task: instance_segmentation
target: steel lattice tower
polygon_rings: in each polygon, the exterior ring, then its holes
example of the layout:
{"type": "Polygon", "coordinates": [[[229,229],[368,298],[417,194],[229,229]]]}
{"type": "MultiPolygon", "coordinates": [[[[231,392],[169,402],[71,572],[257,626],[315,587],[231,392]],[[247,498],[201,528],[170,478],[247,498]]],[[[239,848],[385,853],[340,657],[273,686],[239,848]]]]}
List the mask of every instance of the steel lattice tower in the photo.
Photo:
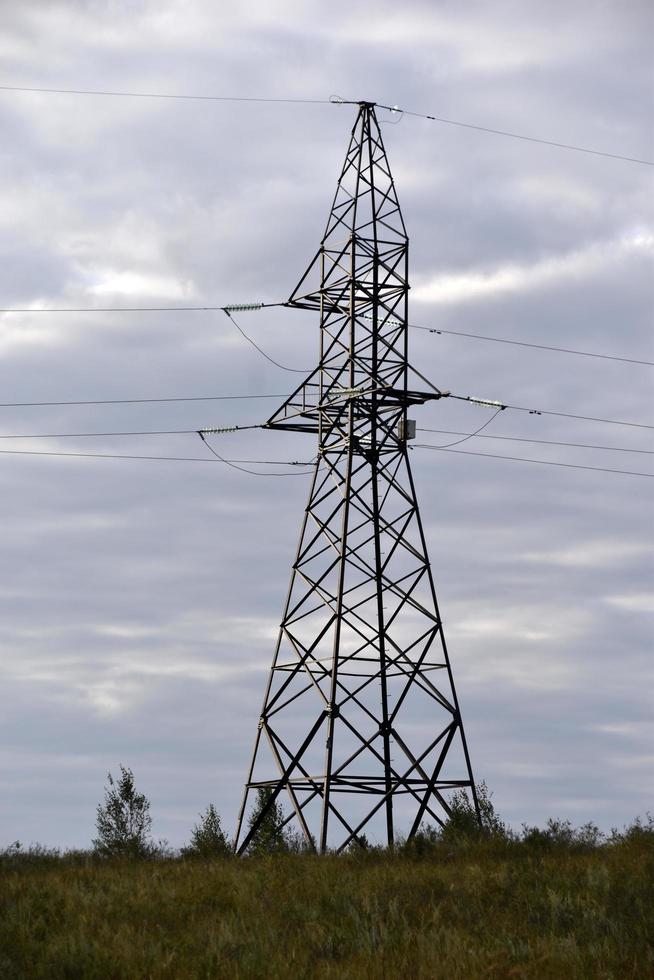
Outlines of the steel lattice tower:
{"type": "Polygon", "coordinates": [[[393,844],[396,813],[411,837],[424,819],[442,824],[451,810],[447,801],[453,790],[467,788],[479,813],[472,771],[439,612],[407,449],[407,409],[440,395],[408,388],[407,342],[408,240],[373,103],[361,102],[321,247],[286,305],[320,312],[320,364],[267,422],[269,428],[318,434],[318,454],[239,817],[235,847],[242,854],[265,815],[245,832],[243,822],[250,794],[260,787],[272,787],[269,807],[284,793],[292,807],[289,818],[317,850],[342,849],[361,833],[373,831],[393,844]]]}

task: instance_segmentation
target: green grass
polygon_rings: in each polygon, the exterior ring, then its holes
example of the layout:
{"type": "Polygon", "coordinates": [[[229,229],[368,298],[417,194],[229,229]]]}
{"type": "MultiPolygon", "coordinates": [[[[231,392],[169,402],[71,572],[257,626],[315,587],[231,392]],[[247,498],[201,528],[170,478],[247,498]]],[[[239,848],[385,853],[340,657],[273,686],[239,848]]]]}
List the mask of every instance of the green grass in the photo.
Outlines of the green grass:
{"type": "Polygon", "coordinates": [[[471,843],[459,847],[427,846],[422,854],[377,852],[322,858],[298,854],[204,861],[165,859],[137,862],[102,862],[87,855],[7,854],[0,861],[0,977],[4,980],[78,978],[104,980],[186,978],[458,978],[565,978],[649,978],[654,976],[652,913],[654,906],[654,849],[650,833],[598,847],[539,847],[516,841],[471,843]]]}

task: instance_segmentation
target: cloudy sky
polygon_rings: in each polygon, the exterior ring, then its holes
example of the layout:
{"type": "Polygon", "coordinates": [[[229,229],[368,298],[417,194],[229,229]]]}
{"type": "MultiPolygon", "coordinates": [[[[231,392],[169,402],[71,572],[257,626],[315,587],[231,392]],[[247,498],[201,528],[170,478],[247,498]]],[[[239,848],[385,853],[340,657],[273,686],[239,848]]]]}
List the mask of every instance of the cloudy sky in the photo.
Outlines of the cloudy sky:
{"type": "MultiPolygon", "coordinates": [[[[0,401],[11,403],[271,394],[271,399],[1,408],[0,434],[42,437],[2,440],[2,450],[196,457],[202,462],[1,455],[3,523],[0,587],[1,749],[0,846],[17,839],[66,846],[88,846],[107,771],[129,764],[152,803],[155,835],[180,845],[200,810],[212,800],[232,831],[308,487],[305,475],[255,477],[212,461],[196,435],[43,438],[48,434],[167,430],[261,422],[299,379],[264,360],[219,312],[29,313],[0,315],[0,401]]],[[[505,410],[466,451],[597,467],[592,471],[415,448],[412,461],[475,773],[488,782],[500,813],[517,827],[556,815],[609,828],[651,808],[653,752],[651,481],[602,469],[654,473],[652,429],[505,410]],[[511,441],[507,437],[608,447],[595,449],[511,441]]],[[[2,2],[1,85],[48,88],[324,100],[335,94],[652,161],[652,7],[646,2],[375,3],[251,2],[245,8],[203,0],[2,2]]],[[[203,306],[286,299],[318,245],[354,118],[353,106],[128,98],[0,91],[1,308],[203,306]]],[[[651,331],[653,224],[650,166],[511,139],[405,115],[398,123],[380,109],[386,144],[411,241],[412,323],[458,333],[411,332],[412,359],[439,386],[530,408],[652,425],[651,367],[460,337],[461,332],[654,361],[651,331]]],[[[310,370],[317,356],[317,322],[312,314],[274,309],[241,315],[240,323],[280,364],[310,370]]],[[[223,436],[217,449],[235,459],[290,460],[312,456],[312,436],[257,431],[223,436]]],[[[441,400],[416,410],[420,442],[441,446],[483,424],[490,410],[441,400]]]]}

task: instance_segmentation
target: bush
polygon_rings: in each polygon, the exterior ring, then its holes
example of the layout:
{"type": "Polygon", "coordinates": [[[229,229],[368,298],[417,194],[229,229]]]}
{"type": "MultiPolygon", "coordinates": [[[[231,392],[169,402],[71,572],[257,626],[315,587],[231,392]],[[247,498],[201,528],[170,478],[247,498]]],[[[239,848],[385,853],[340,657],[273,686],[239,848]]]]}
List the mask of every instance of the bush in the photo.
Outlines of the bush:
{"type": "Polygon", "coordinates": [[[287,853],[290,849],[289,833],[284,829],[285,816],[281,804],[275,801],[271,802],[274,790],[270,787],[262,787],[257,790],[257,796],[253,810],[248,821],[248,831],[259,823],[254,835],[247,848],[248,854],[287,853]]]}
{"type": "Polygon", "coordinates": [[[537,849],[572,849],[580,851],[589,851],[601,846],[605,839],[604,836],[596,825],[590,822],[579,828],[574,828],[569,820],[549,818],[544,829],[523,825],[522,842],[529,847],[537,849]]]}
{"type": "Polygon", "coordinates": [[[345,849],[345,853],[352,854],[360,856],[375,849],[364,832],[359,834],[354,836],[345,849]]]}
{"type": "Polygon", "coordinates": [[[630,843],[642,844],[654,846],[654,818],[651,813],[647,812],[644,819],[637,816],[632,823],[626,827],[622,833],[615,828],[613,828],[608,839],[609,844],[630,843]]]}
{"type": "Polygon", "coordinates": [[[209,804],[205,811],[200,814],[200,822],[194,826],[191,835],[191,841],[189,845],[181,849],[181,856],[187,858],[209,858],[225,856],[231,853],[231,848],[228,840],[222,828],[220,818],[213,804],[209,804]]]}
{"type": "MultiPolygon", "coordinates": [[[[137,793],[132,770],[121,765],[121,777],[115,782],[110,772],[108,776],[108,785],[105,789],[104,804],[98,804],[96,822],[98,837],[92,842],[96,853],[104,857],[140,858],[154,856],[156,849],[150,837],[152,820],[149,813],[150,803],[143,794],[137,793]]],[[[159,846],[165,852],[165,843],[159,846]]]]}
{"type": "Polygon", "coordinates": [[[451,814],[439,834],[441,841],[451,844],[482,839],[484,836],[508,841],[511,837],[511,832],[496,812],[492,800],[492,794],[483,780],[476,787],[479,810],[479,819],[474,806],[466,790],[457,790],[450,799],[451,814]]]}

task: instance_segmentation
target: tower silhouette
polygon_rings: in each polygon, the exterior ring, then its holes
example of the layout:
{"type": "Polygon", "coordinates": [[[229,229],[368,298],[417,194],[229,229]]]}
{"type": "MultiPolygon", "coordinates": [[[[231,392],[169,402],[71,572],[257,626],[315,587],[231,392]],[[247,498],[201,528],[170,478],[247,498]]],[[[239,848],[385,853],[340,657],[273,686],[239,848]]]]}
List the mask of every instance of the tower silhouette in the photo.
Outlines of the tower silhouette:
{"type": "Polygon", "coordinates": [[[237,827],[235,850],[244,852],[281,793],[291,803],[287,823],[295,825],[311,848],[341,850],[364,834],[393,843],[397,825],[412,837],[424,820],[442,824],[450,814],[449,798],[456,789],[468,789],[479,817],[477,797],[411,471],[407,443],[415,428],[407,410],[441,396],[438,391],[410,390],[407,350],[408,240],[373,103],[361,102],[321,246],[286,305],[320,313],[320,359],[317,367],[269,420],[266,427],[318,434],[318,450],[285,607],[261,713],[237,827]],[[267,803],[245,829],[244,820],[253,791],[268,786],[267,803]]]}

